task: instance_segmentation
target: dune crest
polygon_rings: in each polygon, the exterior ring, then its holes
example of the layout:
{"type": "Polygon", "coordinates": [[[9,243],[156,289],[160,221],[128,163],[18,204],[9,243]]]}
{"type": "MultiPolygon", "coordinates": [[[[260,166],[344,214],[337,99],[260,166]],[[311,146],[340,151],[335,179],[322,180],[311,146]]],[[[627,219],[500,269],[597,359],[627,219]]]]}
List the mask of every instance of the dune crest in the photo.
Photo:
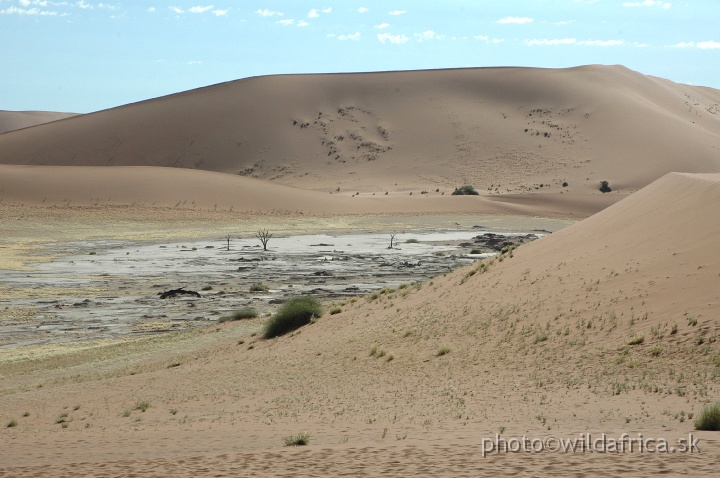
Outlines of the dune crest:
{"type": "Polygon", "coordinates": [[[74,113],[50,112],[40,111],[6,111],[0,110],[0,134],[56,121],[78,115],[74,113]]]}

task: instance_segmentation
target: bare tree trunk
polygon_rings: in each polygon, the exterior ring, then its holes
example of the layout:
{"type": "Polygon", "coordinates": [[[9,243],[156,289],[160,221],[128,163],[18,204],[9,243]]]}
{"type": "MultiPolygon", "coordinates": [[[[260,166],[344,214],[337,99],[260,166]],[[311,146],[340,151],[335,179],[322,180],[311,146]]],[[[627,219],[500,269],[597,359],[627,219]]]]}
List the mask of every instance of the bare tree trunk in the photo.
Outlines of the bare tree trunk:
{"type": "Polygon", "coordinates": [[[231,250],[230,249],[230,234],[228,234],[226,235],[227,247],[227,251],[231,250]]]}
{"type": "Polygon", "coordinates": [[[266,229],[264,230],[259,230],[256,236],[261,242],[263,246],[263,250],[267,252],[267,244],[272,236],[273,238],[273,234],[271,233],[266,229]]]}
{"type": "Polygon", "coordinates": [[[397,234],[390,234],[390,247],[389,245],[388,249],[392,249],[393,247],[393,243],[394,239],[397,234]]]}

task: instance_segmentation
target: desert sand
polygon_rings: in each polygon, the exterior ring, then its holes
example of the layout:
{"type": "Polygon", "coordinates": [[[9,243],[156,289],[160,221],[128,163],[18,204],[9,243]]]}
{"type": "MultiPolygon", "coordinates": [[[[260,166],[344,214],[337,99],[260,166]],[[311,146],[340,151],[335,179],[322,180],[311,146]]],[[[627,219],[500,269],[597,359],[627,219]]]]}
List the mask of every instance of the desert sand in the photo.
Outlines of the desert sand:
{"type": "MultiPolygon", "coordinates": [[[[720,194],[718,92],[644,76],[620,67],[584,67],[567,70],[497,69],[259,78],[225,84],[0,135],[0,211],[4,227],[0,259],[3,269],[21,270],[52,259],[53,244],[87,240],[149,240],[248,234],[263,226],[282,232],[431,229],[471,223],[483,214],[507,225],[553,219],[571,224],[536,241],[431,279],[325,305],[323,317],[291,334],[270,340],[260,338],[265,317],[151,336],[0,349],[2,473],[13,476],[492,476],[509,474],[575,476],[609,474],[714,476],[720,455],[718,432],[695,431],[692,421],[707,403],[718,401],[720,258],[716,252],[720,194]],[[688,453],[606,452],[482,453],[493,439],[602,436],[618,439],[624,434],[675,442],[692,434],[700,449],[688,453]],[[449,196],[455,185],[475,184],[480,196],[449,196]],[[307,447],[283,447],[285,436],[308,433],[307,447]],[[597,191],[600,180],[610,181],[612,193],[597,191]],[[327,139],[341,159],[327,156],[327,139]]],[[[13,313],[12,288],[3,289],[5,313],[13,313]]]]}

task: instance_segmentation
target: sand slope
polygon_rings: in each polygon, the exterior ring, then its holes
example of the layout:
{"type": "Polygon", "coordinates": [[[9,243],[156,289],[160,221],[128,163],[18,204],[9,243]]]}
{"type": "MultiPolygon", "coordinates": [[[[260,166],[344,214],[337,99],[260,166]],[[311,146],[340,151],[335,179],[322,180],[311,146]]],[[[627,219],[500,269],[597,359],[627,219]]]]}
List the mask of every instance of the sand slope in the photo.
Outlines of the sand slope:
{"type": "Polygon", "coordinates": [[[132,470],[146,474],[241,473],[260,473],[268,476],[369,473],[375,475],[494,476],[501,471],[556,475],[618,473],[646,476],[662,473],[714,476],[719,444],[715,433],[698,432],[703,454],[514,454],[480,458],[480,440],[499,432],[506,436],[577,436],[581,433],[640,434],[674,440],[694,430],[688,414],[697,415],[705,403],[717,400],[720,390],[715,379],[720,352],[717,236],[720,231],[716,205],[720,199],[720,174],[668,174],[641,191],[579,223],[492,260],[470,266],[424,284],[381,293],[376,297],[340,304],[342,312],[324,317],[293,335],[265,342],[249,334],[262,323],[229,324],[180,336],[160,337],[126,347],[108,346],[24,362],[10,352],[0,353],[4,421],[16,417],[20,424],[0,434],[5,455],[1,470],[21,477],[53,472],[76,476],[132,470]],[[306,429],[313,439],[308,449],[281,448],[282,437],[306,429]],[[134,409],[141,399],[152,404],[146,413],[134,409]],[[69,425],[62,429],[55,419],[65,412],[69,425]],[[641,335],[642,343],[629,346],[630,339],[641,335]]]}
{"type": "Polygon", "coordinates": [[[684,85],[640,74],[619,66],[586,66],[568,69],[496,68],[351,74],[273,76],[244,79],[107,110],[0,136],[0,163],[37,165],[154,166],[202,169],[272,180],[306,189],[391,192],[443,188],[470,183],[483,192],[507,193],[551,191],[596,192],[600,180],[608,180],[614,189],[630,193],[671,171],[720,172],[720,91],[684,85]]]}
{"type": "Polygon", "coordinates": [[[49,112],[39,111],[6,111],[0,110],[0,134],[51,122],[71,117],[77,115],[74,113],[49,112]]]}
{"type": "Polygon", "coordinates": [[[327,215],[332,214],[379,214],[454,213],[515,214],[533,216],[577,218],[586,217],[621,199],[623,194],[570,194],[548,193],[529,198],[517,195],[471,196],[451,196],[452,189],[423,195],[417,189],[414,196],[403,194],[390,195],[365,193],[355,197],[334,192],[311,191],[253,178],[207,171],[190,170],[181,168],[73,166],[34,166],[0,165],[0,205],[29,205],[46,208],[71,207],[112,208],[115,214],[124,206],[147,209],[169,208],[179,212],[225,211],[230,212],[327,215]]]}

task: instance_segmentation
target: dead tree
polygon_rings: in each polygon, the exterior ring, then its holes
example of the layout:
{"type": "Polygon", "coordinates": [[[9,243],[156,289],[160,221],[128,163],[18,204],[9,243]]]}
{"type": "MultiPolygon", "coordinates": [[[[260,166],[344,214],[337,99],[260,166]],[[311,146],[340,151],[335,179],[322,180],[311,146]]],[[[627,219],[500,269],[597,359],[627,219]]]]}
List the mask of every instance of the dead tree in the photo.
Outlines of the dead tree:
{"type": "Polygon", "coordinates": [[[390,234],[390,246],[387,248],[392,250],[393,246],[394,239],[397,234],[390,234]]]}
{"type": "Polygon", "coordinates": [[[184,290],[184,287],[176,289],[172,289],[164,292],[159,292],[160,299],[173,298],[179,295],[191,295],[197,297],[202,297],[198,292],[189,290],[184,290]]]}
{"type": "Polygon", "coordinates": [[[231,250],[230,249],[230,234],[228,234],[226,235],[227,247],[227,251],[231,250]]]}
{"type": "Polygon", "coordinates": [[[264,230],[259,230],[256,236],[261,242],[263,246],[263,250],[267,252],[267,244],[272,236],[273,238],[273,234],[271,233],[266,229],[264,230]]]}

